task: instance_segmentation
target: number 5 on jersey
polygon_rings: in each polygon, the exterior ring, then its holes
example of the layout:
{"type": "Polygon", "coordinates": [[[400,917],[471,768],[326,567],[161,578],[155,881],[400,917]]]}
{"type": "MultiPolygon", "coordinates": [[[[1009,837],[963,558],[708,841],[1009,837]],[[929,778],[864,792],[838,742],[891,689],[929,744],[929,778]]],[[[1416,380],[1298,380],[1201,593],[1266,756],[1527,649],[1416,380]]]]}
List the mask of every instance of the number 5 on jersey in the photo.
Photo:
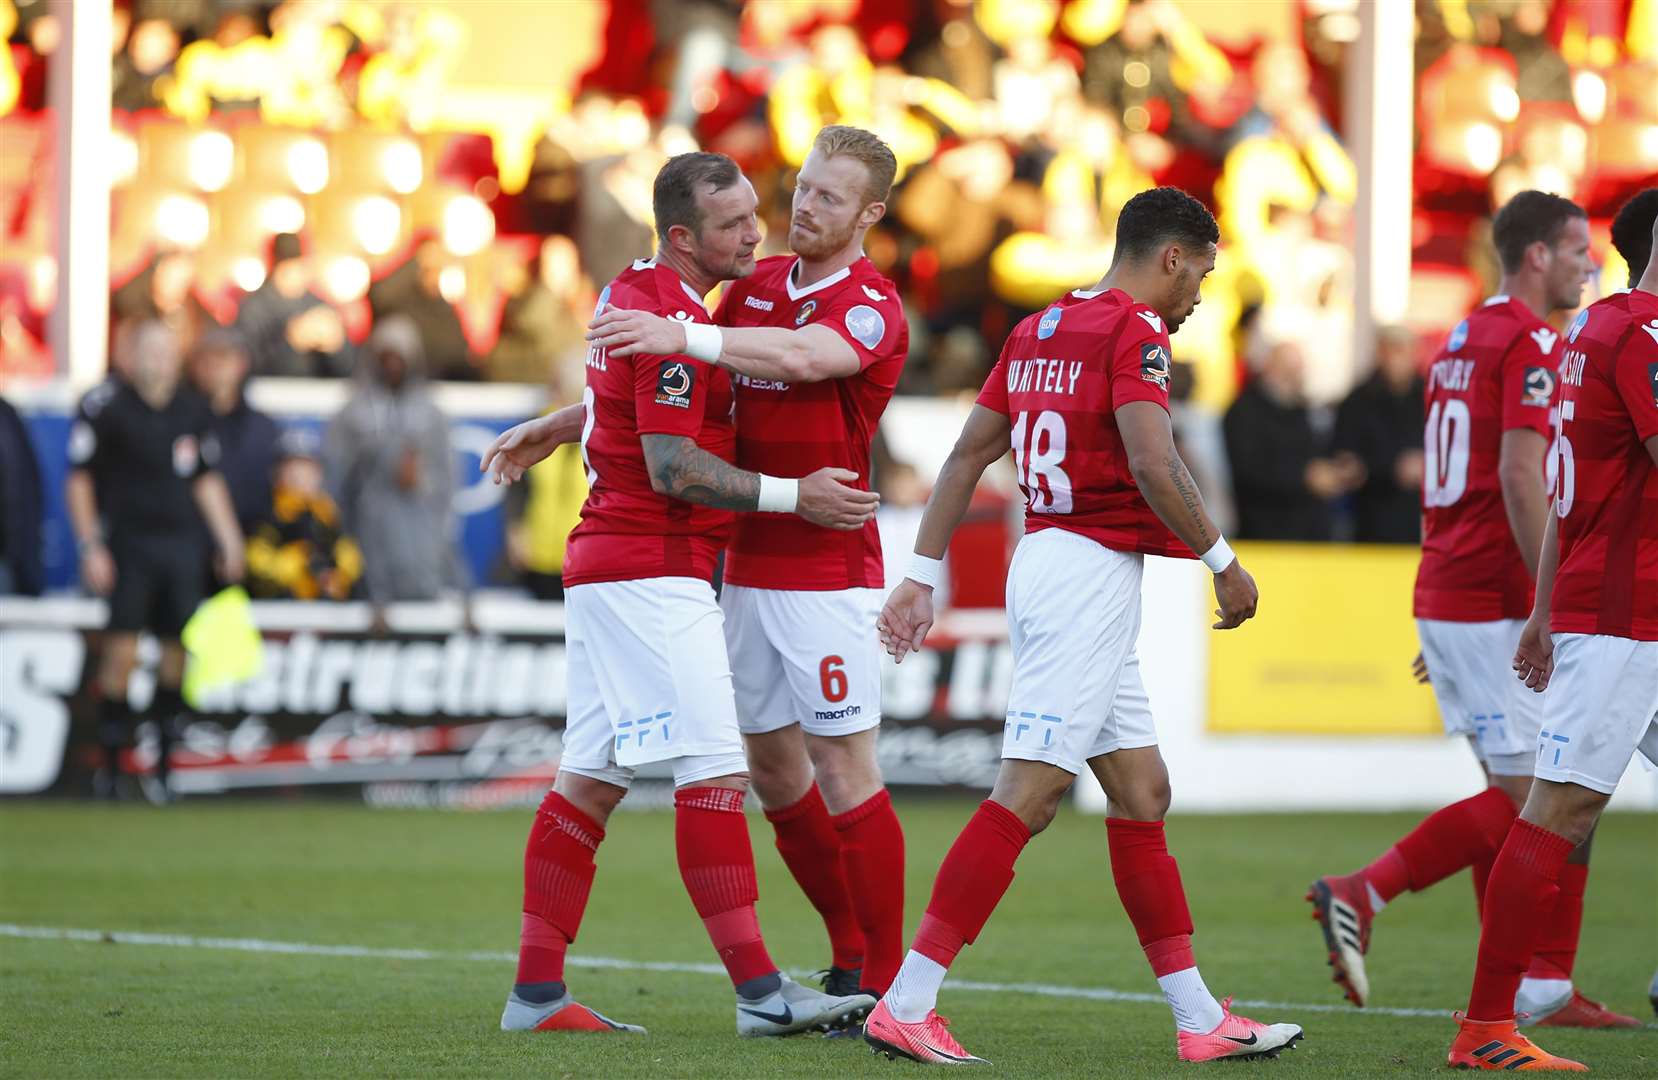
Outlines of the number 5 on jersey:
{"type": "Polygon", "coordinates": [[[1052,514],[1069,514],[1073,505],[1071,479],[1062,467],[1066,452],[1066,429],[1063,417],[1055,411],[1041,411],[1032,419],[1029,412],[1019,412],[1013,427],[1012,440],[1018,482],[1026,495],[1029,508],[1034,512],[1052,514]]]}

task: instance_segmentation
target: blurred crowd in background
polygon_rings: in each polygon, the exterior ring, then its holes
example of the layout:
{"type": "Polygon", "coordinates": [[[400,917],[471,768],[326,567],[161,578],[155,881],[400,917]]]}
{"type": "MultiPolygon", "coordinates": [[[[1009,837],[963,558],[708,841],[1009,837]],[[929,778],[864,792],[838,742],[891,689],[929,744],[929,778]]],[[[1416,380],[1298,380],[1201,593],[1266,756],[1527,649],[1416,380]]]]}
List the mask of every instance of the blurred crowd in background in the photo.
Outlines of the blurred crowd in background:
{"type": "MultiPolygon", "coordinates": [[[[1289,34],[1219,34],[1174,0],[615,0],[598,4],[598,54],[562,96],[470,98],[451,78],[482,5],[324,0],[117,0],[113,55],[112,325],[156,319],[172,329],[193,381],[246,451],[224,467],[252,544],[248,565],[267,593],[317,598],[458,585],[452,556],[425,551],[423,572],[387,574],[407,529],[346,539],[344,525],[393,512],[358,501],[398,497],[430,507],[435,535],[452,535],[453,457],[431,379],[543,384],[555,406],[580,396],[582,335],[598,286],[651,250],[650,181],[667,156],[701,146],[735,156],[760,193],[765,255],[785,250],[791,177],[821,124],[847,122],[879,131],[898,154],[900,181],[867,253],[900,288],[913,326],[901,395],[973,395],[1014,322],[1107,269],[1117,208],[1144,187],[1173,183],[1206,200],[1222,224],[1222,252],[1198,310],[1176,339],[1176,432],[1224,528],[1242,538],[1411,542],[1417,538],[1422,429],[1420,368],[1447,328],[1496,283],[1488,217],[1511,193],[1532,186],[1574,197],[1589,210],[1603,275],[1585,302],[1626,282],[1604,237],[1614,207],[1658,170],[1658,16],[1654,0],[1417,0],[1414,266],[1409,320],[1354,346],[1352,219],[1358,176],[1343,142],[1343,74],[1360,28],[1358,0],[1287,0],[1289,34]],[[320,447],[257,417],[241,393],[248,375],[357,380],[320,447]],[[389,422],[405,429],[407,453],[351,456],[389,422]],[[332,560],[329,572],[297,574],[294,535],[332,560]]],[[[46,0],[0,0],[0,139],[0,388],[53,374],[44,325],[57,290],[52,248],[54,184],[46,73],[64,33],[46,0]]],[[[514,499],[502,574],[542,595],[556,595],[563,540],[584,494],[575,454],[555,456],[514,499]]],[[[877,481],[898,518],[925,500],[926,478],[889,456],[877,481]]]]}

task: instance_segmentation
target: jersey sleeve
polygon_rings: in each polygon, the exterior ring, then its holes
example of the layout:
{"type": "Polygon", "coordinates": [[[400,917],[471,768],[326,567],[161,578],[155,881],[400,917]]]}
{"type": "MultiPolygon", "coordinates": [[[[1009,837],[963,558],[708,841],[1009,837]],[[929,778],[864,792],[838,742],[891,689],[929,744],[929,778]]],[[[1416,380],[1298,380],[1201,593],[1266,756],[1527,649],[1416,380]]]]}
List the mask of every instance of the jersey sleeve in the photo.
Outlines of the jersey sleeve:
{"type": "Polygon", "coordinates": [[[907,325],[895,291],[884,283],[880,288],[862,282],[856,287],[841,290],[826,313],[814,322],[831,329],[844,339],[857,355],[861,372],[900,353],[907,343],[907,325]]]}
{"type": "Polygon", "coordinates": [[[1539,323],[1536,328],[1523,333],[1503,356],[1501,371],[1501,428],[1504,432],[1519,429],[1533,430],[1547,439],[1554,435],[1549,414],[1556,403],[1559,384],[1559,364],[1558,339],[1551,329],[1539,323]]]}
{"type": "MultiPolygon", "coordinates": [[[[1167,411],[1169,407],[1169,385],[1172,363],[1169,339],[1165,329],[1146,323],[1143,329],[1132,327],[1119,338],[1113,356],[1108,358],[1113,409],[1134,401],[1151,401],[1167,411]]],[[[1135,317],[1134,324],[1146,321],[1135,317]]]]}
{"type": "Polygon", "coordinates": [[[1658,334],[1646,326],[1637,325],[1623,348],[1614,359],[1613,379],[1618,396],[1629,413],[1638,439],[1643,442],[1658,435],[1658,334]]]}
{"type": "Polygon", "coordinates": [[[701,432],[709,383],[714,371],[708,364],[683,356],[637,356],[633,357],[636,429],[639,434],[663,434],[695,438],[701,432]]]}
{"type": "Polygon", "coordinates": [[[1005,416],[1011,415],[1007,387],[1008,349],[1005,343],[1003,349],[975,402],[979,405],[1005,416]]]}

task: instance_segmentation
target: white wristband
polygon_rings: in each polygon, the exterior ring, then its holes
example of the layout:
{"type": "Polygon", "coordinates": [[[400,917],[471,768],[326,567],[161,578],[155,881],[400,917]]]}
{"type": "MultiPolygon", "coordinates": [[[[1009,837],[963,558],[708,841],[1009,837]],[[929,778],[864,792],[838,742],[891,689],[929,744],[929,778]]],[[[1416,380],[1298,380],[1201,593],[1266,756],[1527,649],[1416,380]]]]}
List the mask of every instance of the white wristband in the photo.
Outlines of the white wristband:
{"type": "Polygon", "coordinates": [[[906,572],[905,577],[929,588],[936,588],[942,574],[943,560],[926,557],[918,553],[912,553],[910,564],[906,572]]]}
{"type": "Polygon", "coordinates": [[[799,480],[779,478],[760,473],[760,486],[757,510],[763,512],[794,513],[798,505],[799,480]]]}
{"type": "Polygon", "coordinates": [[[723,350],[723,337],[719,328],[713,325],[687,322],[683,324],[686,341],[686,355],[708,363],[716,363],[723,350]]]}
{"type": "Polygon", "coordinates": [[[1235,556],[1225,539],[1221,536],[1209,550],[1201,555],[1201,560],[1211,572],[1217,574],[1223,571],[1235,561],[1235,556]]]}

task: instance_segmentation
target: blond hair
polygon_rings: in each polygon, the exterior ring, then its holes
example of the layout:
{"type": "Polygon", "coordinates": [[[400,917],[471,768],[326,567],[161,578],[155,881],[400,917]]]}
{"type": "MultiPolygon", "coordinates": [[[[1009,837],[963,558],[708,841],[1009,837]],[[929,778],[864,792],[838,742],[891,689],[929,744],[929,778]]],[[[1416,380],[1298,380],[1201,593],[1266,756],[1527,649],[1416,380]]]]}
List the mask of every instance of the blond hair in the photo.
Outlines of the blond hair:
{"type": "Polygon", "coordinates": [[[856,160],[865,167],[869,179],[865,188],[866,203],[884,202],[888,199],[897,169],[896,158],[890,146],[873,132],[849,125],[830,125],[821,129],[814,140],[813,149],[827,158],[842,156],[856,160]]]}

